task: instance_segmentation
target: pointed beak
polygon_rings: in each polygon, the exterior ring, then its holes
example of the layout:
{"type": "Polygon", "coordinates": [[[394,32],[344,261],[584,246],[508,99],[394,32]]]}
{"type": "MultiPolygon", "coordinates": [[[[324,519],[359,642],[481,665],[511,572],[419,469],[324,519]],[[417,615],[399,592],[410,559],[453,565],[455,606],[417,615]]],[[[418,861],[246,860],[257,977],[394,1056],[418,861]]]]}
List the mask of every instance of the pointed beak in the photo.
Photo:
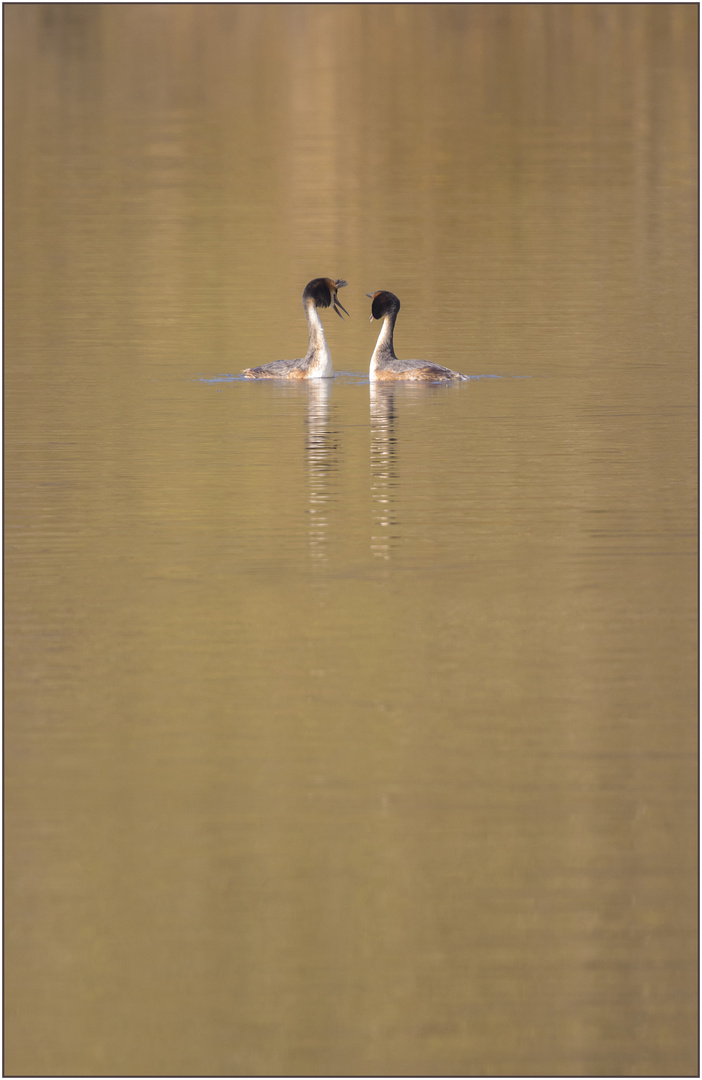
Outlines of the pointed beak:
{"type": "MultiPolygon", "coordinates": [[[[336,313],[339,317],[343,319],[341,312],[343,311],[346,315],[350,317],[348,312],[339,301],[337,292],[334,291],[333,306],[336,313]]],[[[333,283],[336,287],[337,290],[346,286],[348,282],[340,279],[333,283]]]]}
{"type": "MultiPolygon", "coordinates": [[[[373,299],[375,294],[370,292],[365,295],[372,300],[373,299]]],[[[372,322],[374,318],[372,311],[370,317],[369,321],[372,322]]]]}

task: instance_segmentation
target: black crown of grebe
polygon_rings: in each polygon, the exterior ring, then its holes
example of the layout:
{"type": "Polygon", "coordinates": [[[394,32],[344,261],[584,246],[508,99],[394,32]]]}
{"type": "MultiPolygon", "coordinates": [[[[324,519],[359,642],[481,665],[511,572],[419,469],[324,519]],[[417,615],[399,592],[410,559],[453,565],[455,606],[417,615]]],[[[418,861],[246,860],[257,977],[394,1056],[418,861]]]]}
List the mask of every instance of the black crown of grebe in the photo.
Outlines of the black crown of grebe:
{"type": "Polygon", "coordinates": [[[372,300],[370,321],[384,319],[383,324],[370,363],[369,375],[370,381],[393,380],[428,381],[468,380],[468,376],[459,373],[435,363],[418,360],[401,360],[396,357],[393,345],[393,335],[395,323],[400,309],[400,301],[396,294],[383,290],[366,294],[372,300]]]}
{"type": "Polygon", "coordinates": [[[243,371],[244,377],[255,379],[276,378],[301,380],[332,377],[334,372],[331,354],[326,341],[324,330],[317,309],[332,307],[339,317],[343,319],[342,313],[349,314],[339,301],[337,295],[339,289],[346,286],[346,281],[327,278],[316,278],[309,282],[303,291],[302,300],[309,331],[309,341],[306,355],[300,359],[275,361],[253,368],[248,368],[243,371]]]}

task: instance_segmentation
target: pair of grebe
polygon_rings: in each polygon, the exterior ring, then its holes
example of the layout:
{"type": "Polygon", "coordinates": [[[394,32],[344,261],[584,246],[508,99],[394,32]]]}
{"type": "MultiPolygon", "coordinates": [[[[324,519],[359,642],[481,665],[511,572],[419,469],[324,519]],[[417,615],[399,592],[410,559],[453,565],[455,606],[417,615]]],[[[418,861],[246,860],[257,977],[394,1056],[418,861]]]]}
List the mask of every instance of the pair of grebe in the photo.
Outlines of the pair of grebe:
{"type": "MultiPolygon", "coordinates": [[[[337,298],[338,290],[346,285],[346,281],[318,278],[308,282],[303,292],[302,300],[309,331],[309,341],[307,353],[303,359],[277,361],[244,370],[244,376],[253,379],[276,378],[303,380],[333,377],[333,366],[322,323],[317,309],[332,307],[342,320],[342,312],[349,314],[337,298]]],[[[467,380],[468,376],[459,373],[438,364],[417,360],[401,360],[396,357],[393,345],[393,332],[400,306],[399,297],[388,291],[384,290],[367,294],[372,301],[370,321],[383,319],[383,324],[370,362],[369,381],[432,381],[467,380]]]]}

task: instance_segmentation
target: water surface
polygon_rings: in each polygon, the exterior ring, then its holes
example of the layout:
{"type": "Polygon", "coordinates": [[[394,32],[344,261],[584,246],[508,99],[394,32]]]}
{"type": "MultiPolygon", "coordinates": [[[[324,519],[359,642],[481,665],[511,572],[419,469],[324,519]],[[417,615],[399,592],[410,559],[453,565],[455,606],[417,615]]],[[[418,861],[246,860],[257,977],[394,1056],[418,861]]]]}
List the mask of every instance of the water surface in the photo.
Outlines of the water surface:
{"type": "Polygon", "coordinates": [[[6,6],[6,1071],[19,1075],[685,1075],[697,1070],[696,873],[696,315],[697,7],[688,5],[85,5],[6,6]],[[241,368],[304,353],[303,284],[319,274],[345,278],[349,320],[325,319],[338,377],[310,385],[241,381],[241,368]],[[430,358],[472,376],[457,386],[370,386],[366,374],[376,334],[365,293],[384,287],[401,296],[397,355],[430,358]]]}

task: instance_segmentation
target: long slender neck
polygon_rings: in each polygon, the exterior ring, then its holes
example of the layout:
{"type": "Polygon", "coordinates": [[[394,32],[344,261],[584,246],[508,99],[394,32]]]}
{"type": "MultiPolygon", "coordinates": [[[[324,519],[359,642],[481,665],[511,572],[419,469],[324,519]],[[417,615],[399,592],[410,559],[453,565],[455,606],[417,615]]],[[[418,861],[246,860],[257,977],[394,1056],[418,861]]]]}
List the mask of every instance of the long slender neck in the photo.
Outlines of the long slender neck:
{"type": "Polygon", "coordinates": [[[397,312],[391,312],[383,318],[384,320],[373,354],[371,361],[372,364],[386,360],[393,359],[397,359],[394,352],[393,339],[394,328],[397,316],[397,312]]]}
{"type": "Polygon", "coordinates": [[[317,356],[322,352],[328,352],[324,329],[316,307],[312,300],[305,305],[305,313],[309,331],[309,340],[307,354],[307,358],[311,358],[317,356]]]}
{"type": "Polygon", "coordinates": [[[310,370],[319,375],[330,375],[333,371],[332,359],[326,340],[323,326],[316,307],[313,301],[308,301],[305,306],[305,313],[309,331],[308,349],[305,359],[310,362],[310,370]]]}

